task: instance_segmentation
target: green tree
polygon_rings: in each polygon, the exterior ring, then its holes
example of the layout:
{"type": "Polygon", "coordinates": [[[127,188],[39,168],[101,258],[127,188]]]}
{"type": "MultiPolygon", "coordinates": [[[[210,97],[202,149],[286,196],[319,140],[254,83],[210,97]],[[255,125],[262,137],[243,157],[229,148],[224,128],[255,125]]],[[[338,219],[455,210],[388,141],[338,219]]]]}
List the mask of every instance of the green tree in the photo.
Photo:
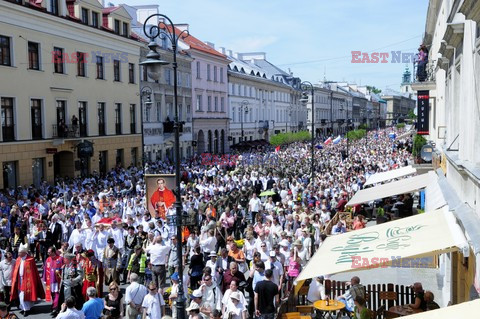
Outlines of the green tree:
{"type": "Polygon", "coordinates": [[[412,119],[416,119],[417,117],[414,112],[413,110],[409,110],[407,117],[407,118],[412,119]]]}
{"type": "Polygon", "coordinates": [[[382,90],[377,88],[374,86],[367,86],[367,90],[375,94],[379,94],[383,91],[382,90]]]}

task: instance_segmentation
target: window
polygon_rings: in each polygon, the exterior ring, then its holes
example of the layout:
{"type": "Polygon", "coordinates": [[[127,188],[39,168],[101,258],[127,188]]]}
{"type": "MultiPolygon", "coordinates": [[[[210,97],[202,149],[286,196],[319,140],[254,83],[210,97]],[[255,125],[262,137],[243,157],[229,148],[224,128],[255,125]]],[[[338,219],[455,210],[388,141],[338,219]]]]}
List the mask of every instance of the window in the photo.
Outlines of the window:
{"type": "Polygon", "coordinates": [[[224,82],[223,73],[223,67],[220,67],[220,82],[223,83],[224,82]]]}
{"type": "Polygon", "coordinates": [[[198,111],[202,111],[202,95],[197,95],[196,98],[196,110],[198,111]]]}
{"type": "Polygon", "coordinates": [[[63,74],[64,72],[63,54],[63,50],[62,48],[54,47],[54,52],[53,50],[54,57],[53,55],[54,61],[54,73],[63,74]]]}
{"type": "Polygon", "coordinates": [[[120,135],[122,134],[121,119],[121,110],[122,106],[121,103],[115,103],[115,131],[116,135],[120,135]]]}
{"type": "Polygon", "coordinates": [[[114,60],[114,66],[113,64],[114,70],[114,81],[119,82],[120,80],[120,61],[118,60],[114,60]]]}
{"type": "Polygon", "coordinates": [[[1,98],[1,120],[3,137],[3,141],[15,141],[14,130],[14,115],[13,102],[13,98],[1,98]]]}
{"type": "Polygon", "coordinates": [[[214,82],[217,82],[217,66],[214,66],[213,74],[214,82]]]}
{"type": "Polygon", "coordinates": [[[166,84],[172,85],[170,84],[172,84],[171,81],[171,70],[169,69],[165,69],[165,80],[166,84]]]}
{"type": "Polygon", "coordinates": [[[123,30],[121,31],[123,31],[122,35],[125,37],[128,37],[129,35],[129,24],[124,22],[123,21],[123,26],[122,24],[123,30]]]}
{"type": "Polygon", "coordinates": [[[187,105],[186,110],[187,121],[189,121],[189,117],[191,116],[191,105],[187,105]]]}
{"type": "Polygon", "coordinates": [[[99,16],[97,12],[92,12],[92,26],[96,28],[100,27],[99,26],[99,20],[98,18],[99,16]]]}
{"type": "Polygon", "coordinates": [[[82,8],[81,11],[81,20],[83,24],[89,25],[89,10],[85,8],[82,8]]]}
{"type": "Polygon", "coordinates": [[[180,86],[182,85],[182,73],[178,71],[177,72],[177,85],[180,86]]]}
{"type": "Polygon", "coordinates": [[[162,115],[161,102],[157,102],[156,107],[156,122],[162,122],[162,115]]]}
{"type": "Polygon", "coordinates": [[[86,69],[87,57],[86,53],[78,52],[77,53],[77,76],[84,77],[86,76],[86,69]]]}
{"type": "Polygon", "coordinates": [[[214,99],[214,109],[217,113],[218,111],[218,97],[215,96],[214,99]]]}
{"type": "Polygon", "coordinates": [[[129,63],[129,83],[135,83],[135,65],[133,63],[129,63]]]}
{"type": "Polygon", "coordinates": [[[10,46],[11,46],[10,42],[10,38],[5,36],[0,36],[0,65],[11,66],[11,51],[10,46]]]}
{"type": "Polygon", "coordinates": [[[103,57],[97,56],[96,59],[96,65],[97,75],[97,79],[104,79],[104,72],[103,57]]]}
{"type": "Polygon", "coordinates": [[[87,102],[79,102],[79,114],[78,118],[79,126],[79,132],[78,129],[74,127],[74,130],[75,136],[78,136],[78,131],[81,137],[86,137],[87,135],[87,102]]]}
{"type": "Polygon", "coordinates": [[[120,21],[116,19],[114,21],[114,33],[116,34],[120,34],[120,21]]]}
{"type": "Polygon", "coordinates": [[[234,106],[232,109],[232,121],[235,122],[236,122],[236,116],[235,115],[236,109],[234,106]]]}
{"type": "Polygon", "coordinates": [[[28,42],[28,53],[29,65],[29,69],[35,70],[39,70],[39,62],[40,64],[39,57],[39,44],[34,42],[28,42]]]}
{"type": "Polygon", "coordinates": [[[212,102],[212,98],[213,97],[209,96],[207,98],[207,111],[210,112],[211,110],[212,102]]]}
{"type": "Polygon", "coordinates": [[[210,64],[207,64],[207,81],[211,81],[210,66],[210,64]]]}
{"type": "Polygon", "coordinates": [[[41,139],[42,139],[42,124],[41,107],[42,101],[39,99],[32,99],[31,102],[31,121],[32,139],[36,140],[41,139]]]}
{"type": "Polygon", "coordinates": [[[131,134],[135,134],[136,132],[136,105],[134,104],[130,104],[130,132],[131,134]]]}
{"type": "Polygon", "coordinates": [[[202,78],[200,76],[201,73],[200,72],[200,63],[198,60],[196,63],[196,78],[198,79],[202,78]]]}
{"type": "Polygon", "coordinates": [[[45,162],[45,158],[33,158],[32,161],[32,168],[33,184],[39,187],[45,178],[44,169],[45,162]]]}
{"type": "Polygon", "coordinates": [[[102,136],[106,135],[105,122],[105,104],[104,102],[100,102],[98,103],[97,114],[98,118],[97,118],[99,126],[99,135],[102,136]]]}
{"type": "Polygon", "coordinates": [[[17,186],[17,173],[18,161],[11,161],[9,162],[3,162],[3,185],[4,189],[11,188],[16,188],[17,186]]]}
{"type": "Polygon", "coordinates": [[[145,105],[143,109],[144,122],[150,122],[151,120],[151,105],[145,105]]]}
{"type": "Polygon", "coordinates": [[[220,104],[220,110],[221,112],[225,112],[225,98],[223,97],[221,97],[220,104]]]}
{"type": "Polygon", "coordinates": [[[59,15],[59,0],[51,0],[51,3],[50,12],[55,15],[59,15]]]}

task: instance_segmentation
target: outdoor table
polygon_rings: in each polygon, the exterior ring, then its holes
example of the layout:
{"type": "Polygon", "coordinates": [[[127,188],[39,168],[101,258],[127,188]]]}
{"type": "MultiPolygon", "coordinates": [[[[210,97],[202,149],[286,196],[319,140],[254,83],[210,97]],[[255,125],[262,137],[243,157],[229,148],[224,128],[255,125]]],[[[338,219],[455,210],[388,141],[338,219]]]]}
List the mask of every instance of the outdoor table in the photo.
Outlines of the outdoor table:
{"type": "Polygon", "coordinates": [[[327,312],[330,319],[331,317],[332,319],[332,312],[335,312],[344,308],[345,308],[345,304],[342,302],[334,300],[329,300],[329,305],[327,306],[325,300],[319,300],[313,303],[314,308],[315,308],[323,312],[327,312]]]}
{"type": "Polygon", "coordinates": [[[389,308],[389,311],[393,313],[397,314],[401,316],[405,316],[414,314],[422,312],[424,312],[420,309],[414,309],[412,308],[408,305],[397,305],[399,306],[394,306],[389,308]]]}

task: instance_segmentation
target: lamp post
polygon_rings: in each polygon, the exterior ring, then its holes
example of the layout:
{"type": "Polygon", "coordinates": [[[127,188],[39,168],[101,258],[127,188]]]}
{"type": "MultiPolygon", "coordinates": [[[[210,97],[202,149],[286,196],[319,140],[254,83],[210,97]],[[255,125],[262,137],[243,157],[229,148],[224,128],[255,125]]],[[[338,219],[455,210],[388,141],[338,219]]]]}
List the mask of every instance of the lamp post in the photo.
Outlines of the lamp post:
{"type": "Polygon", "coordinates": [[[174,99],[174,139],[175,143],[174,147],[175,175],[175,195],[176,199],[175,204],[176,218],[173,222],[177,228],[177,253],[179,282],[176,306],[178,319],[185,319],[185,300],[183,286],[183,267],[182,244],[182,215],[183,210],[180,189],[180,125],[178,113],[178,109],[177,67],[177,49],[179,38],[183,39],[189,35],[187,30],[177,32],[173,23],[166,15],[156,13],[148,17],[145,22],[143,29],[144,33],[150,40],[148,46],[150,50],[147,55],[147,59],[139,64],[155,68],[157,73],[160,66],[170,64],[169,62],[161,60],[157,49],[158,45],[155,41],[156,38],[169,40],[172,46],[173,61],[172,65],[173,69],[174,99]],[[148,21],[153,18],[156,23],[158,23],[156,18],[160,18],[164,21],[158,24],[148,26],[148,21]]]}
{"type": "Polygon", "coordinates": [[[249,103],[247,100],[243,100],[241,103],[240,109],[241,119],[241,140],[243,143],[244,139],[244,131],[243,126],[244,118],[244,114],[248,114],[248,107],[249,103]]]}
{"type": "MultiPolygon", "coordinates": [[[[349,128],[349,118],[348,105],[348,101],[344,101],[346,105],[346,134],[347,144],[346,155],[348,158],[349,154],[349,140],[348,136],[349,128]]],[[[343,111],[343,107],[339,110],[343,111]]]]}
{"type": "Polygon", "coordinates": [[[288,122],[292,122],[291,121],[291,117],[293,109],[293,105],[291,103],[288,108],[288,119],[289,119],[287,122],[287,117],[286,120],[286,129],[285,133],[289,132],[288,131],[288,122]]]}
{"type": "Polygon", "coordinates": [[[315,117],[314,112],[315,114],[314,99],[314,88],[313,84],[307,81],[305,81],[301,83],[301,88],[305,90],[302,94],[302,98],[300,100],[301,103],[305,105],[308,103],[308,94],[306,90],[310,89],[311,97],[312,114],[311,119],[311,129],[312,133],[311,140],[311,182],[313,186],[314,178],[314,149],[315,131],[315,127],[314,123],[315,117]]]}
{"type": "MultiPolygon", "coordinates": [[[[152,105],[151,97],[152,93],[152,89],[148,86],[146,86],[141,89],[140,93],[141,107],[141,112],[140,116],[141,120],[141,124],[142,152],[142,168],[145,169],[145,162],[146,158],[145,151],[144,127],[144,107],[148,107],[152,105]]],[[[144,170],[144,174],[146,173],[144,170]]]]}

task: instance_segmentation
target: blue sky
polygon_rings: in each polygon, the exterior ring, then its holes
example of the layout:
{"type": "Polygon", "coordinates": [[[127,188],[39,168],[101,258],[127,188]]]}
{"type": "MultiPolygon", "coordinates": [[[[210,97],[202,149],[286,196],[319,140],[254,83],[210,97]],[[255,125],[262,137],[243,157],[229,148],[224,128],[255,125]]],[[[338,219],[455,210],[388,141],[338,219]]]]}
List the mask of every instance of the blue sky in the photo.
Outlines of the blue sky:
{"type": "Polygon", "coordinates": [[[393,50],[411,53],[416,53],[424,32],[428,0],[269,0],[165,0],[161,1],[143,0],[113,1],[133,5],[158,4],[160,12],[170,17],[174,23],[188,23],[191,34],[203,41],[213,42],[217,47],[224,47],[235,52],[266,52],[269,61],[287,71],[290,69],[294,75],[315,83],[324,79],[324,74],[328,80],[344,81],[365,85],[373,85],[383,90],[387,87],[391,89],[399,90],[402,74],[405,68],[405,63],[391,63],[391,57],[388,58],[388,63],[368,64],[351,63],[351,51],[374,52],[389,52],[393,50]]]}

